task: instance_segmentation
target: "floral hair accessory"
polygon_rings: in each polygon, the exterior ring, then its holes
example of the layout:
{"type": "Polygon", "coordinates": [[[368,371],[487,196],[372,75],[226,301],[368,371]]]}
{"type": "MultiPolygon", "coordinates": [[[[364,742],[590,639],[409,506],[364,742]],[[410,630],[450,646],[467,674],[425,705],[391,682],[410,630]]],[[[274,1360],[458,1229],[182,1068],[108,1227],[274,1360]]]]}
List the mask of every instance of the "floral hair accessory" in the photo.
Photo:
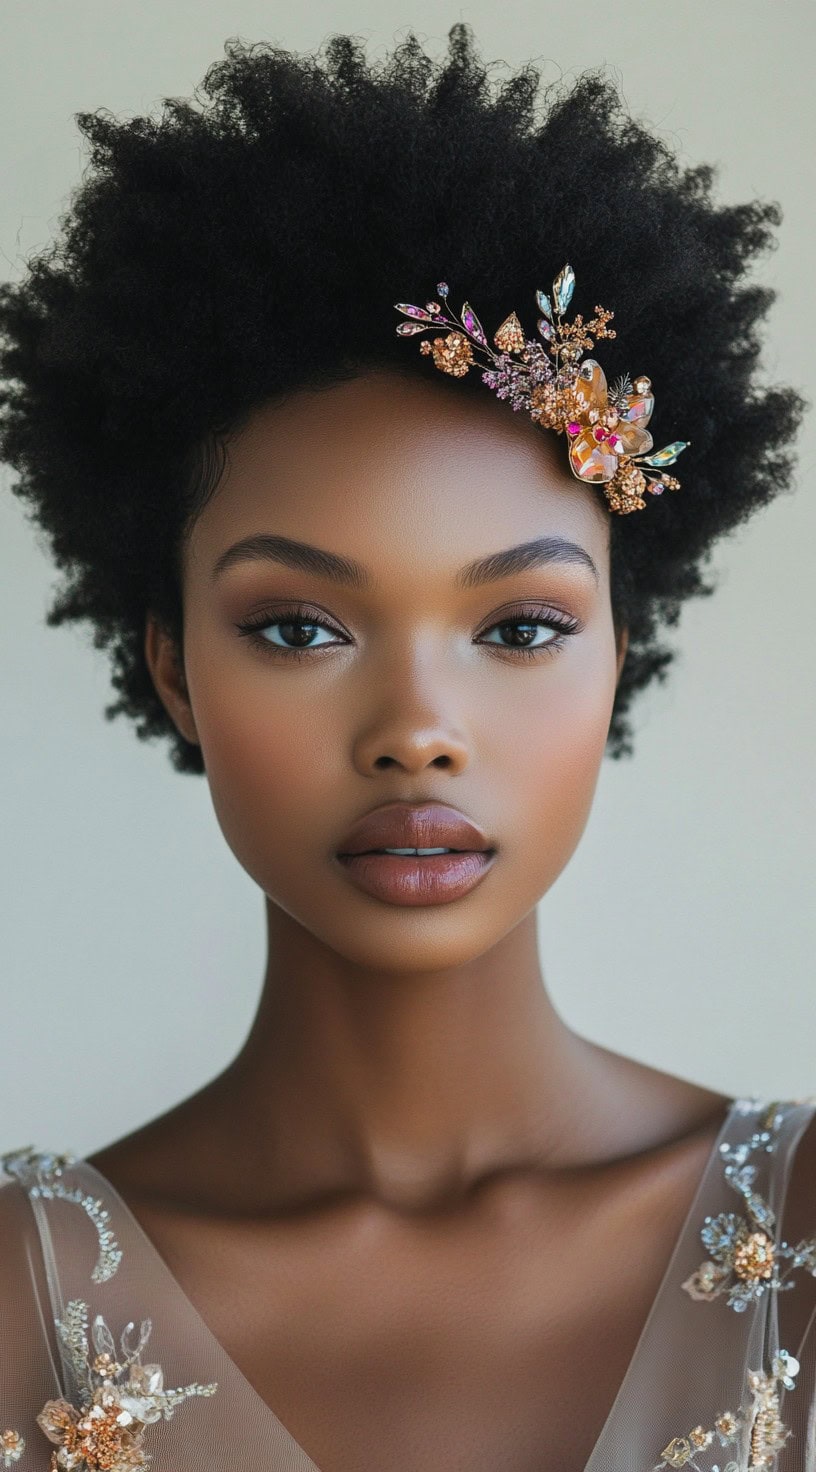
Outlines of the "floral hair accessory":
{"type": "Polygon", "coordinates": [[[539,309],[538,332],[544,343],[527,338],[515,310],[500,324],[493,337],[498,354],[490,346],[483,328],[468,302],[463,305],[460,318],[446,315],[449,286],[441,281],[436,289],[444,304],[431,300],[423,307],[398,302],[394,308],[413,320],[397,324],[397,334],[409,336],[443,326],[449,331],[419,345],[421,353],[432,355],[436,368],[453,376],[463,377],[474,364],[482,369],[482,381],[515,410],[524,409],[541,426],[569,436],[569,465],[577,480],[602,485],[610,510],[624,514],[645,507],[644,490],[656,495],[679,488],[679,480],[663,472],[691,442],[677,441],[652,454],[653,440],[647,428],[655,403],[649,378],[619,377],[609,389],[602,367],[592,358],[581,358],[599,340],[617,336],[608,325],[614,314],[598,305],[587,323],[579,313],[570,323],[563,319],[575,287],[574,271],[567,263],[553,282],[552,298],[539,289],[535,298],[539,309]]]}

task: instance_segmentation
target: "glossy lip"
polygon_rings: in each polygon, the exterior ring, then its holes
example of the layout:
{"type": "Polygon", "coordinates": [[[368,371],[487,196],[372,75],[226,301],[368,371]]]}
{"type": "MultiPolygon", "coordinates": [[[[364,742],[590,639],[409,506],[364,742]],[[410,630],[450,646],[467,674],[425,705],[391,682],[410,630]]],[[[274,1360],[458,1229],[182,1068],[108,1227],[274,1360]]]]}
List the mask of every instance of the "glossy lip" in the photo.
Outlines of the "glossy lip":
{"type": "Polygon", "coordinates": [[[376,898],[391,904],[413,906],[447,903],[468,893],[485,875],[495,860],[495,849],[419,857],[371,853],[337,855],[338,862],[355,886],[376,898]]]}
{"type": "Polygon", "coordinates": [[[340,858],[382,848],[423,848],[446,847],[463,851],[484,853],[492,848],[482,829],[460,811],[448,805],[435,802],[413,803],[393,802],[374,809],[352,824],[338,845],[336,852],[340,858]]]}
{"type": "Polygon", "coordinates": [[[346,833],[335,856],[353,885],[385,903],[410,906],[431,905],[450,902],[469,892],[482,879],[494,862],[496,850],[479,827],[456,808],[436,802],[414,803],[397,802],[381,806],[361,817],[346,833]],[[383,848],[451,848],[459,852],[428,856],[390,855],[370,851],[383,848]]]}

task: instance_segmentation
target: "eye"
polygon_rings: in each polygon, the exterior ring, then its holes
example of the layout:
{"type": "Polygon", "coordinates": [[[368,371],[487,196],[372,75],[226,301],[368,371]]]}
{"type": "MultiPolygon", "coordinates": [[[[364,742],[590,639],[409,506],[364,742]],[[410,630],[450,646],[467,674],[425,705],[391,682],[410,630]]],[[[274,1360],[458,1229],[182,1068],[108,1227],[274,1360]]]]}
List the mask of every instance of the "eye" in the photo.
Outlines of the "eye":
{"type": "Polygon", "coordinates": [[[317,638],[321,632],[330,634],[338,632],[313,610],[295,607],[278,610],[273,618],[266,612],[236,625],[239,633],[260,647],[266,652],[296,657],[312,649],[334,647],[336,639],[318,643],[317,638]],[[266,630],[277,631],[273,637],[266,637],[266,630]]]}
{"type": "MultiPolygon", "coordinates": [[[[266,611],[237,625],[240,636],[248,638],[265,653],[286,658],[308,657],[314,651],[338,646],[338,637],[320,640],[320,635],[339,635],[339,640],[344,642],[344,636],[315,610],[299,606],[277,610],[274,618],[266,611]],[[278,631],[269,637],[266,631],[278,631]]],[[[567,636],[578,631],[580,627],[577,619],[552,609],[533,606],[523,608],[490,626],[477,642],[484,643],[493,649],[516,656],[535,658],[543,654],[553,654],[564,645],[567,636]],[[485,636],[495,633],[500,636],[495,640],[485,636]]]]}
{"type": "Polygon", "coordinates": [[[490,626],[486,633],[498,632],[501,637],[495,641],[484,637],[480,641],[515,655],[534,658],[541,654],[553,654],[565,644],[566,637],[578,631],[580,626],[577,619],[554,610],[538,606],[520,609],[510,616],[490,626]],[[502,642],[505,637],[516,638],[521,642],[515,643],[502,642]],[[550,631],[548,637],[541,636],[544,630],[550,631]]]}

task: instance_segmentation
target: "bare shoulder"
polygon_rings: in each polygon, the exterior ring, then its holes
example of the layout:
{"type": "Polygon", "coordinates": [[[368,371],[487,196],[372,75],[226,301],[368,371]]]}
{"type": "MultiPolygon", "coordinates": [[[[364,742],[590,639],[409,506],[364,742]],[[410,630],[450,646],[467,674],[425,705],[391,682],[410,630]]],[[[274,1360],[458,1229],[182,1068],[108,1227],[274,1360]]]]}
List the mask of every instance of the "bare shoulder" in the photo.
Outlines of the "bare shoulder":
{"type": "Polygon", "coordinates": [[[23,1187],[14,1179],[3,1180],[0,1176],[0,1281],[0,1299],[8,1299],[12,1286],[18,1284],[23,1271],[33,1253],[33,1249],[38,1245],[38,1234],[30,1203],[23,1187]]]}
{"type": "Polygon", "coordinates": [[[812,1236],[816,1233],[816,1110],[802,1135],[795,1152],[784,1208],[784,1235],[790,1240],[812,1236]]]}
{"type": "Polygon", "coordinates": [[[41,1315],[48,1317],[49,1295],[41,1244],[33,1212],[26,1192],[17,1180],[4,1180],[0,1187],[0,1323],[2,1327],[2,1343],[15,1346],[14,1364],[9,1356],[3,1356],[4,1391],[9,1392],[9,1377],[13,1376],[15,1364],[33,1366],[46,1351],[41,1315]]]}

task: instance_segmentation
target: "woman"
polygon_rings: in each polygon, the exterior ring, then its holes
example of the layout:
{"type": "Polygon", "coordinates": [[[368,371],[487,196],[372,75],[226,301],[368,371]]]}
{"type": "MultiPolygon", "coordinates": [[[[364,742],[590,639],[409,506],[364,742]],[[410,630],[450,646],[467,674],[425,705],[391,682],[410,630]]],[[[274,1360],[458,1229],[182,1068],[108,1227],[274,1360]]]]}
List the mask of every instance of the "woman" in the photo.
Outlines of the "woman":
{"type": "MultiPolygon", "coordinates": [[[[351,37],[335,36],[320,59],[234,43],[207,75],[198,103],[168,102],[160,120],[81,116],[92,159],[57,246],[3,293],[4,454],[67,576],[48,622],[87,618],[111,656],[116,703],[143,738],[166,738],[177,771],[206,777],[226,843],[265,894],[269,954],[262,999],[244,1047],[218,1077],[166,1114],[81,1162],[25,1148],[6,1154],[1,1204],[4,1461],[26,1467],[215,1467],[496,1471],[804,1466],[811,1396],[812,1102],[737,1101],[591,1044],[567,1028],[543,987],[534,907],[569,861],[587,822],[602,758],[632,753],[631,702],[673,659],[660,637],[688,597],[710,592],[702,571],[712,543],[789,484],[801,400],[787,389],[757,388],[758,327],[771,299],[744,280],[779,219],[774,205],[714,203],[710,168],[683,169],[663,143],[628,116],[610,82],[590,73],[537,107],[538,73],[528,65],[493,91],[466,26],[454,26],[439,64],[411,36],[375,67],[351,37]]],[[[624,925],[641,879],[614,872],[624,925]]]]}

